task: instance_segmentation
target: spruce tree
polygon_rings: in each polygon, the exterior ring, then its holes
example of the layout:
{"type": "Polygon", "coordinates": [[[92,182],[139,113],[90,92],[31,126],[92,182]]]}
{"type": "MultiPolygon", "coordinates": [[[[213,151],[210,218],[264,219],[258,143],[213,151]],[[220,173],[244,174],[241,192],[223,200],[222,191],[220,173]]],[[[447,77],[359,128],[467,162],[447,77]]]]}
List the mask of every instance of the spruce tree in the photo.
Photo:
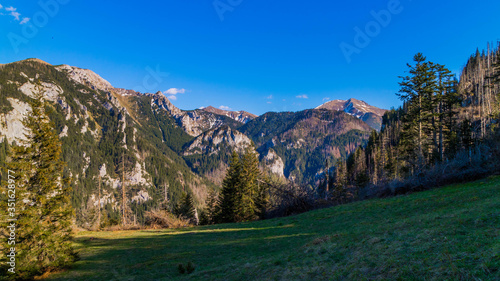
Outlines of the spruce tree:
{"type": "Polygon", "coordinates": [[[332,192],[331,193],[331,199],[338,202],[343,202],[345,190],[348,183],[347,166],[346,162],[341,160],[338,160],[335,171],[335,178],[332,192]]]}
{"type": "Polygon", "coordinates": [[[203,213],[202,212],[201,224],[212,224],[217,222],[217,218],[219,217],[220,209],[219,207],[220,203],[219,199],[219,195],[216,191],[212,190],[211,190],[206,201],[206,207],[203,213]]]}
{"type": "Polygon", "coordinates": [[[235,222],[255,220],[264,215],[268,199],[266,184],[260,184],[261,172],[260,174],[258,158],[252,143],[245,151],[241,158],[236,152],[233,152],[229,169],[224,180],[218,208],[215,208],[216,212],[215,219],[216,222],[235,222]]]}
{"type": "Polygon", "coordinates": [[[183,193],[181,200],[174,209],[174,214],[179,217],[190,220],[193,220],[195,216],[195,211],[194,202],[193,198],[190,193],[183,193]]]}
{"type": "Polygon", "coordinates": [[[238,221],[250,221],[256,219],[259,213],[257,202],[260,195],[258,179],[260,178],[260,174],[258,157],[252,144],[246,148],[245,152],[242,158],[242,161],[240,177],[241,203],[237,211],[238,221]]]}
{"type": "Polygon", "coordinates": [[[216,222],[236,222],[236,213],[235,211],[241,203],[240,185],[241,179],[240,181],[241,166],[239,156],[235,151],[232,154],[231,162],[225,178],[224,177],[223,184],[219,204],[219,208],[215,208],[219,211],[215,215],[216,222]]]}
{"type": "Polygon", "coordinates": [[[69,178],[63,175],[65,164],[61,159],[61,143],[54,127],[45,112],[45,108],[50,106],[44,99],[40,85],[38,86],[34,98],[30,100],[31,112],[23,119],[23,124],[28,131],[25,135],[26,140],[21,140],[21,146],[13,147],[13,153],[9,169],[13,171],[15,176],[16,192],[16,249],[17,253],[16,276],[1,274],[15,279],[30,279],[46,271],[67,266],[74,262],[75,256],[72,246],[72,220],[74,212],[70,204],[69,196],[71,187],[69,178]]]}

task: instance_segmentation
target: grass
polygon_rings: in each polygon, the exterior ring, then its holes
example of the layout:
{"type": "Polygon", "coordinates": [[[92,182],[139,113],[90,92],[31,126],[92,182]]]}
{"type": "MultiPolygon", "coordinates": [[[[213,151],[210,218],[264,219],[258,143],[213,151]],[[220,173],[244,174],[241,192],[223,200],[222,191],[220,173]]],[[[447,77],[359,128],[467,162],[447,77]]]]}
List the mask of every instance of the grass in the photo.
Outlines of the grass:
{"type": "Polygon", "coordinates": [[[113,232],[82,232],[77,235],[76,242],[81,258],[70,270],[51,275],[47,280],[388,280],[500,280],[500,176],[477,182],[451,186],[405,196],[367,201],[314,211],[291,217],[249,223],[229,224],[174,230],[121,231],[113,232]],[[180,274],[178,269],[179,263],[185,266],[190,262],[196,267],[192,274],[180,274]]]}

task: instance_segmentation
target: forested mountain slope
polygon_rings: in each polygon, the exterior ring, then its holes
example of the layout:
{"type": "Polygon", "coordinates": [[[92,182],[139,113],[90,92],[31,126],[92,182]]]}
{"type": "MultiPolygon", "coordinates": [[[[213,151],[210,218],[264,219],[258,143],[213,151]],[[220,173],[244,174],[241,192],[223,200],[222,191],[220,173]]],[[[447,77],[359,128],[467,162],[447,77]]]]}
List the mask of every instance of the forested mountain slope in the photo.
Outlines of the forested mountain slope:
{"type": "Polygon", "coordinates": [[[372,128],[364,122],[341,111],[335,111],[323,109],[317,109],[298,112],[267,113],[251,121],[238,129],[250,137],[255,143],[261,153],[268,154],[270,150],[282,159],[284,163],[284,176],[298,183],[309,183],[315,181],[316,174],[323,170],[326,159],[334,160],[344,158],[352,152],[360,145],[365,143],[372,128]]]}
{"type": "Polygon", "coordinates": [[[35,91],[41,90],[50,102],[50,107],[46,109],[58,132],[63,144],[63,158],[68,166],[67,173],[73,177],[72,203],[77,211],[77,224],[90,228],[95,222],[99,201],[97,197],[99,178],[102,183],[102,193],[100,201],[110,224],[118,222],[119,218],[121,191],[124,177],[127,202],[127,218],[129,222],[142,220],[144,210],[156,207],[167,199],[170,205],[175,203],[184,191],[192,193],[198,204],[203,204],[207,193],[213,186],[210,182],[194,173],[179,154],[184,144],[192,140],[192,134],[223,122],[221,117],[207,113],[194,114],[183,112],[173,107],[162,94],[143,94],[114,88],[93,72],[67,66],[53,66],[38,60],[27,60],[4,65],[0,70],[0,98],[1,120],[0,131],[4,143],[14,144],[17,138],[22,138],[24,131],[21,122],[24,113],[30,109],[26,102],[35,91]],[[36,88],[39,80],[41,89],[36,88]],[[122,166],[126,170],[123,176],[122,166]]]}

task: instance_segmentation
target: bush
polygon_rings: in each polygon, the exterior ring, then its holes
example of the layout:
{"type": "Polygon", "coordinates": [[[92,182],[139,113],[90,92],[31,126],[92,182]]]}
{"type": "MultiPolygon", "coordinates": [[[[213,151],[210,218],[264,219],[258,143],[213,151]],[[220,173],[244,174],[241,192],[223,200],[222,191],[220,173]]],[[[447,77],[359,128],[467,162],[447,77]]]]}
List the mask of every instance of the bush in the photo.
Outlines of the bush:
{"type": "Polygon", "coordinates": [[[183,219],[179,218],[167,211],[163,210],[156,210],[146,212],[145,217],[145,224],[150,227],[155,228],[179,228],[191,226],[188,220],[183,219]]]}
{"type": "Polygon", "coordinates": [[[178,264],[177,268],[180,274],[186,274],[184,273],[190,274],[194,272],[195,268],[195,266],[190,262],[189,261],[185,267],[183,264],[178,264]]]}
{"type": "Polygon", "coordinates": [[[316,192],[310,188],[303,186],[295,186],[291,184],[281,184],[279,185],[269,184],[270,199],[269,206],[265,214],[265,218],[282,217],[305,212],[312,210],[317,205],[316,198],[316,192]]]}

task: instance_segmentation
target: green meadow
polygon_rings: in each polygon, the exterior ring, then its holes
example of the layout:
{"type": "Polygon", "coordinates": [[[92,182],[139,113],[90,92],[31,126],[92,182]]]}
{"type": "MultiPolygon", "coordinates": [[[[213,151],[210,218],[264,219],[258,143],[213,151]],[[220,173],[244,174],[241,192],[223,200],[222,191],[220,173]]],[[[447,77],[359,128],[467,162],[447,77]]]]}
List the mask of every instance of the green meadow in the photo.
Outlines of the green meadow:
{"type": "Polygon", "coordinates": [[[47,280],[500,280],[500,176],[477,182],[449,186],[424,192],[384,199],[371,200],[314,211],[290,217],[255,222],[207,226],[173,230],[155,230],[100,232],[79,232],[75,241],[81,259],[70,269],[50,275],[47,280]],[[185,266],[190,262],[194,267],[194,272],[181,274],[178,269],[179,263],[185,266]]]}

